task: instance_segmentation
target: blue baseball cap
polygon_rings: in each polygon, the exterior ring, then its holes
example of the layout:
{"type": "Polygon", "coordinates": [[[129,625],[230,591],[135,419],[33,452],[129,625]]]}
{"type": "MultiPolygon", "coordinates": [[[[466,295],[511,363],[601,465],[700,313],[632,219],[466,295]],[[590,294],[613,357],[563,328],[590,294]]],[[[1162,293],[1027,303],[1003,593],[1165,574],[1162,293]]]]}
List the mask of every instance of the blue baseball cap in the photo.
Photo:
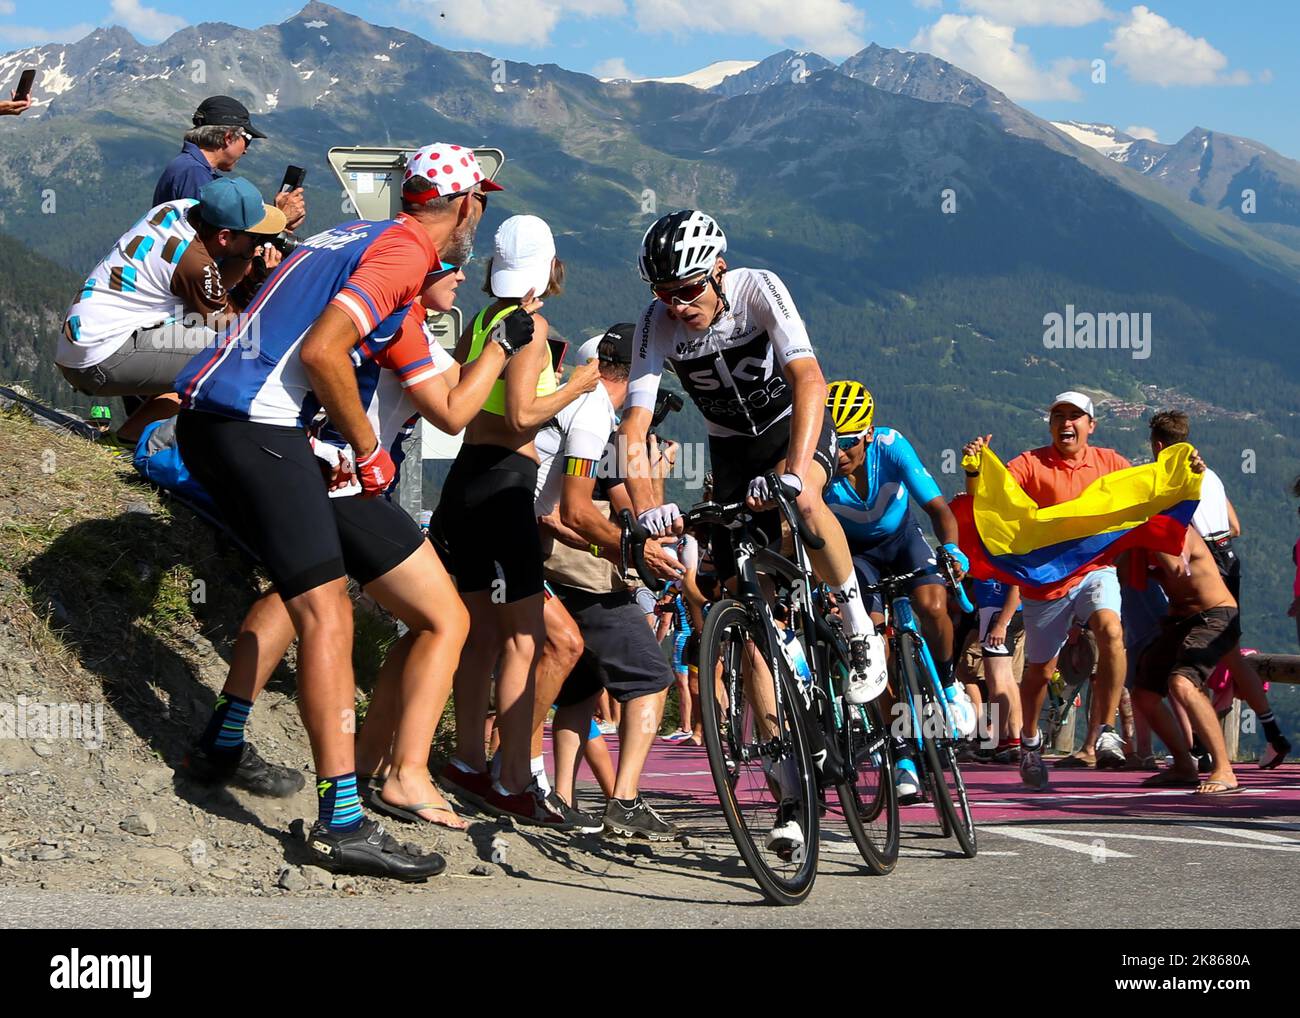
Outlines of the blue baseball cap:
{"type": "Polygon", "coordinates": [[[273,206],[264,204],[256,187],[243,178],[221,177],[211,181],[200,190],[199,213],[204,222],[216,227],[258,234],[277,235],[285,229],[287,221],[283,212],[273,206]]]}

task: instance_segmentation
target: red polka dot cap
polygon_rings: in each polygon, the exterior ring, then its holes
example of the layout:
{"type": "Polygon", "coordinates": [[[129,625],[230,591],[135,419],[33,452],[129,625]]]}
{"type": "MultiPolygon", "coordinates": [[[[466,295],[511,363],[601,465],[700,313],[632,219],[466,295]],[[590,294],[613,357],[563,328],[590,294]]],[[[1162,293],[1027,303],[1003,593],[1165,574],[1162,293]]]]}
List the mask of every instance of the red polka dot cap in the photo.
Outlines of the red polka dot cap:
{"type": "Polygon", "coordinates": [[[484,191],[503,190],[500,185],[487,178],[472,149],[448,143],[433,143],[419,149],[409,157],[404,173],[403,199],[421,205],[435,198],[465,192],[479,184],[484,191]],[[409,189],[409,182],[416,177],[423,177],[433,185],[427,190],[416,192],[409,189]]]}

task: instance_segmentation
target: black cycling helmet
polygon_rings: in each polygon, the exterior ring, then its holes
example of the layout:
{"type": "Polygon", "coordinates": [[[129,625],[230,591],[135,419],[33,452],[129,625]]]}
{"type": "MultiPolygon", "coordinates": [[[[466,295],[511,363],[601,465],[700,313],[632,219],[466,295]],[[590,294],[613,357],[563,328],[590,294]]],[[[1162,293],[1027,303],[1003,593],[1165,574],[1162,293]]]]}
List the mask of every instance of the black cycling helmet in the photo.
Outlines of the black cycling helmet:
{"type": "Polygon", "coordinates": [[[645,233],[638,261],[642,279],[654,286],[689,278],[710,271],[718,258],[727,250],[726,236],[714,218],[702,212],[688,209],[666,214],[653,223],[645,233]]]}

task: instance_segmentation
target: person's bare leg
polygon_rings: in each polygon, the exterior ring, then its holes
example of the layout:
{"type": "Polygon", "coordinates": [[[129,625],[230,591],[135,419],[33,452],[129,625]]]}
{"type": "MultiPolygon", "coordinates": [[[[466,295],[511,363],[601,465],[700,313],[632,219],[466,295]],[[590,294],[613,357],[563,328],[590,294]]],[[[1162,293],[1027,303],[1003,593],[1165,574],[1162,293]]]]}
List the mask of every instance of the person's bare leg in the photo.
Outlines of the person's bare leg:
{"type": "Polygon", "coordinates": [[[586,739],[583,749],[583,757],[607,800],[613,795],[616,777],[614,763],[607,744],[603,736],[586,739]]]}
{"type": "Polygon", "coordinates": [[[1021,728],[1021,712],[1020,699],[1014,680],[1012,658],[1008,657],[984,657],[983,662],[991,709],[997,716],[999,742],[1019,736],[1021,728]]]}
{"type": "Polygon", "coordinates": [[[1204,779],[1198,791],[1204,791],[1209,782],[1218,782],[1229,788],[1236,787],[1238,783],[1229,759],[1226,744],[1218,718],[1209,700],[1192,680],[1176,672],[1170,679],[1170,696],[1181,704],[1189,716],[1194,732],[1211,753],[1214,765],[1212,771],[1204,779]]]}
{"type": "Polygon", "coordinates": [[[397,665],[386,673],[381,671],[380,684],[396,686],[397,696],[385,699],[386,709],[396,700],[396,715],[369,716],[360,736],[358,759],[371,762],[391,742],[393,762],[381,793],[385,801],[397,806],[431,804],[418,815],[441,822],[438,813],[455,815],[434,785],[428,770],[429,750],[451,688],[454,671],[469,630],[469,614],[455,595],[455,587],[430,544],[426,543],[394,569],[366,587],[366,592],[409,627],[397,656],[397,665]],[[368,735],[373,722],[376,734],[368,735]]]}
{"type": "Polygon", "coordinates": [[[1190,743],[1160,695],[1151,690],[1138,688],[1133,693],[1134,702],[1139,714],[1146,719],[1151,728],[1169,750],[1173,758],[1172,774],[1189,779],[1197,779],[1197,762],[1190,752],[1190,743]]]}
{"type": "Polygon", "coordinates": [[[1173,715],[1183,733],[1184,738],[1189,745],[1195,741],[1195,735],[1191,720],[1181,703],[1177,699],[1170,697],[1170,707],[1173,715]]]}
{"type": "Polygon", "coordinates": [[[1100,734],[1102,725],[1114,725],[1127,669],[1122,627],[1118,613],[1109,609],[1098,609],[1089,617],[1088,624],[1096,639],[1099,657],[1097,671],[1093,678],[1089,731],[1082,751],[1083,755],[1094,755],[1096,741],[1100,734]]]}
{"type": "Polygon", "coordinates": [[[555,775],[555,791],[571,806],[576,805],[576,773],[587,743],[596,696],[592,696],[581,702],[557,708],[552,726],[555,775]]]}
{"type": "Polygon", "coordinates": [[[544,615],[546,637],[541,659],[536,668],[536,687],[530,748],[531,758],[537,758],[543,754],[543,733],[545,720],[565,681],[583,653],[584,644],[576,623],[557,597],[545,600],[544,615]]]}
{"type": "Polygon", "coordinates": [[[486,732],[493,670],[501,651],[500,630],[490,593],[485,591],[462,595],[470,617],[470,629],[453,682],[457,720],[456,759],[473,770],[484,773],[487,769],[486,732]]]}
{"type": "Polygon", "coordinates": [[[1045,699],[1048,684],[1056,669],[1056,658],[1044,663],[1034,663],[1026,662],[1020,686],[1021,716],[1021,739],[1032,741],[1038,737],[1039,720],[1045,699]]]}
{"type": "Polygon", "coordinates": [[[658,693],[637,697],[624,703],[620,728],[620,750],[614,792],[614,798],[626,800],[634,799],[638,795],[639,782],[644,765],[659,729],[667,693],[666,689],[658,693]]]}
{"type": "Polygon", "coordinates": [[[679,700],[679,719],[677,727],[677,732],[693,732],[691,687],[688,672],[677,672],[675,678],[679,700]]]}
{"type": "Polygon", "coordinates": [[[355,772],[354,745],[350,722],[355,706],[355,684],[351,658],[353,637],[353,616],[345,579],[341,577],[314,588],[286,601],[285,605],[299,637],[298,668],[298,697],[301,714],[311,744],[316,773],[327,776],[344,775],[355,772]]]}
{"type": "Polygon", "coordinates": [[[117,432],[118,440],[133,442],[137,441],[145,428],[151,423],[177,416],[180,408],[180,396],[176,393],[168,393],[150,398],[125,420],[117,432]]]}
{"type": "Polygon", "coordinates": [[[222,692],[253,702],[264,688],[296,636],[293,620],[277,593],[273,590],[256,600],[242,622],[234,644],[228,676],[222,692]]]}
{"type": "Polygon", "coordinates": [[[497,729],[500,733],[501,745],[498,755],[501,759],[500,784],[509,793],[519,793],[532,781],[530,753],[535,692],[535,672],[545,641],[543,594],[539,593],[497,607],[500,628],[505,635],[497,671],[497,729]]]}
{"type": "Polygon", "coordinates": [[[1228,669],[1234,685],[1235,695],[1246,702],[1257,715],[1268,715],[1272,709],[1261,679],[1246,657],[1241,652],[1239,647],[1235,647],[1223,659],[1228,669]]]}
{"type": "Polygon", "coordinates": [[[703,718],[699,684],[699,669],[695,666],[688,668],[688,694],[690,698],[692,710],[691,741],[694,745],[699,746],[703,744],[703,718]]]}
{"type": "Polygon", "coordinates": [[[947,592],[945,587],[935,584],[925,584],[915,588],[909,597],[915,609],[925,639],[942,679],[944,662],[952,663],[954,638],[952,623],[947,608],[947,592]]]}

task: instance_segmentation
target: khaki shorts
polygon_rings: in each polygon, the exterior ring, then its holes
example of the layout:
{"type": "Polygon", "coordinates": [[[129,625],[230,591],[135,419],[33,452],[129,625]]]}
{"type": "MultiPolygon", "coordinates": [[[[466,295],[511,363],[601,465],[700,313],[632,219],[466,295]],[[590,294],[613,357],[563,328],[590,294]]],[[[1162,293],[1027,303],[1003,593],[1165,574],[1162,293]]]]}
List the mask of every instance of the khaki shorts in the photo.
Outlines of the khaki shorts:
{"type": "Polygon", "coordinates": [[[215,331],[206,327],[186,326],[180,323],[169,323],[155,328],[138,330],[116,351],[100,363],[84,368],[59,367],[65,378],[78,391],[91,396],[152,396],[174,391],[175,378],[196,353],[215,347],[217,340],[215,331]]]}

